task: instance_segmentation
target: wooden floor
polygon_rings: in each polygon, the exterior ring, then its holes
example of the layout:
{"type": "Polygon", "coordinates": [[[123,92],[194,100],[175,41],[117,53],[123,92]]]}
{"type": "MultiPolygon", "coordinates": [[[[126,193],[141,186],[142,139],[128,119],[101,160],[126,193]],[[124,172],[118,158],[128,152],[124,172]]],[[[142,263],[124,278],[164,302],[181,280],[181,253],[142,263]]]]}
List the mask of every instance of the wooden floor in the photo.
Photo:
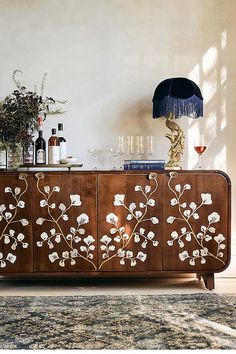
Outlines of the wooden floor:
{"type": "Polygon", "coordinates": [[[191,278],[170,278],[122,279],[104,279],[94,280],[64,279],[49,279],[45,280],[39,279],[16,280],[8,279],[0,279],[0,296],[48,296],[101,295],[117,295],[126,294],[130,295],[163,294],[167,294],[184,293],[188,294],[195,293],[203,293],[207,292],[211,293],[228,294],[236,294],[236,278],[216,278],[215,283],[215,290],[211,291],[206,289],[202,281],[199,281],[195,278],[191,278]]]}

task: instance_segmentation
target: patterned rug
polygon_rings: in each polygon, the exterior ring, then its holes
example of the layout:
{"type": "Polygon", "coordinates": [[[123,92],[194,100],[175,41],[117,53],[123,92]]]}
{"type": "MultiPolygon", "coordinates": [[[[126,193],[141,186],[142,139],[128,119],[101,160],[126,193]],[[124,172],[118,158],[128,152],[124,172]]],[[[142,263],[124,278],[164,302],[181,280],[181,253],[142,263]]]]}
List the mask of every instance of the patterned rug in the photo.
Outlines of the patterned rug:
{"type": "Polygon", "coordinates": [[[97,296],[33,297],[0,297],[0,349],[236,349],[236,296],[207,293],[207,294],[176,295],[120,296],[97,296]]]}

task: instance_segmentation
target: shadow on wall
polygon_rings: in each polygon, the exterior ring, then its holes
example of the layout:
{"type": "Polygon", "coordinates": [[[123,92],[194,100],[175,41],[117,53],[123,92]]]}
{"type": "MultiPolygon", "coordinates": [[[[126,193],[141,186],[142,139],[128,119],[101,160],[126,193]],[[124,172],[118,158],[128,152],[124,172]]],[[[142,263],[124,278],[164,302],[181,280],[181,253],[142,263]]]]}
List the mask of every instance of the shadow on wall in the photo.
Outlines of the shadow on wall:
{"type": "MultiPolygon", "coordinates": [[[[113,119],[107,119],[109,115],[107,115],[108,109],[104,108],[104,114],[100,114],[106,117],[103,122],[103,126],[99,120],[96,128],[98,132],[102,128],[102,133],[104,137],[101,144],[97,145],[95,141],[91,142],[91,146],[102,150],[102,153],[98,165],[104,169],[112,169],[114,165],[118,163],[122,164],[122,160],[128,157],[127,153],[116,159],[113,155],[110,150],[118,148],[118,137],[123,135],[126,149],[127,147],[127,137],[132,135],[133,136],[141,135],[145,137],[149,135],[154,135],[154,150],[151,156],[154,159],[166,159],[168,158],[167,154],[169,149],[169,141],[164,137],[167,132],[164,118],[156,119],[152,119],[152,101],[149,96],[138,100],[133,100],[132,104],[129,103],[125,106],[119,107],[113,119]]],[[[135,151],[132,158],[147,158],[147,153],[144,153],[141,157],[137,152],[136,139],[134,143],[135,147],[135,151]]],[[[91,154],[88,151],[86,159],[91,162],[91,154]]],[[[90,169],[93,163],[90,163],[89,167],[90,169]]]]}
{"type": "Polygon", "coordinates": [[[168,142],[165,141],[165,135],[167,131],[164,118],[156,119],[152,119],[152,102],[149,97],[139,100],[128,106],[121,112],[118,120],[112,122],[112,131],[120,132],[117,134],[126,136],[131,135],[141,135],[145,136],[150,135],[154,135],[155,139],[155,152],[157,149],[163,155],[162,151],[165,152],[167,148],[168,142]]]}
{"type": "MultiPolygon", "coordinates": [[[[204,116],[202,121],[194,122],[189,121],[189,150],[192,151],[192,141],[195,134],[203,133],[206,139],[207,149],[203,156],[204,168],[211,169],[220,169],[226,171],[230,174],[235,174],[235,164],[231,164],[234,158],[234,150],[233,148],[236,135],[235,134],[234,123],[232,117],[235,87],[235,43],[234,39],[235,35],[235,22],[233,18],[236,8],[236,2],[232,0],[228,0],[226,6],[224,2],[211,1],[207,2],[202,10],[202,36],[204,40],[202,43],[202,52],[196,64],[189,73],[189,77],[194,80],[200,85],[204,99],[204,116]],[[209,27],[209,13],[212,13],[214,20],[209,27]],[[209,28],[208,32],[205,28],[209,28]]],[[[198,166],[192,162],[196,160],[194,154],[189,158],[188,168],[193,168],[198,166]]]]}

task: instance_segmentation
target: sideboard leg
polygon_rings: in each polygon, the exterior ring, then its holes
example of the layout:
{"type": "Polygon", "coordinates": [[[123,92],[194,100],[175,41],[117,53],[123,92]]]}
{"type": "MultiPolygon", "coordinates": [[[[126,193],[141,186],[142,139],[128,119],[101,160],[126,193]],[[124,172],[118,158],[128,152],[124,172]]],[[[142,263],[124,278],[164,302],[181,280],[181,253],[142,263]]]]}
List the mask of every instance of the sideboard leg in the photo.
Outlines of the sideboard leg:
{"type": "Polygon", "coordinates": [[[199,280],[201,280],[202,274],[200,273],[196,273],[196,278],[199,280]]]}
{"type": "Polygon", "coordinates": [[[212,290],[215,288],[214,279],[214,273],[207,273],[203,275],[203,277],[204,283],[207,289],[212,290]]]}

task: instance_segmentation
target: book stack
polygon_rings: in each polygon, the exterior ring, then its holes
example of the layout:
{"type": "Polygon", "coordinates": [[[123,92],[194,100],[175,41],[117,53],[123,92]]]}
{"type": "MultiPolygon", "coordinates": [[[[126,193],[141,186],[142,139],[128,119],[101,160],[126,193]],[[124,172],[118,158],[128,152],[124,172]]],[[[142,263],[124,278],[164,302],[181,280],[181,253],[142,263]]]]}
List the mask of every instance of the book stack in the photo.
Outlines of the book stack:
{"type": "Polygon", "coordinates": [[[164,170],[165,166],[165,160],[124,160],[124,170],[164,170]]]}

